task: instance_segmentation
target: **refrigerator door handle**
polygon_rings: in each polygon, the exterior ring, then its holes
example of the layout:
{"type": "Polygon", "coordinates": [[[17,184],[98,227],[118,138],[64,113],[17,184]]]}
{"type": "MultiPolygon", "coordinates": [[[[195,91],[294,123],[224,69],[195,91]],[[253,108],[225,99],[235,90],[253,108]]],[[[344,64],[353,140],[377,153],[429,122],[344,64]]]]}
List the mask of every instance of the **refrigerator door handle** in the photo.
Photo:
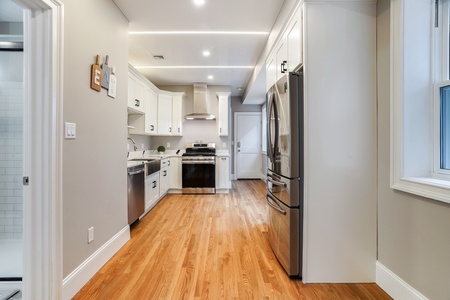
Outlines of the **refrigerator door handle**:
{"type": "Polygon", "coordinates": [[[284,215],[286,215],[287,214],[285,210],[281,207],[273,196],[268,193],[266,193],[266,201],[268,205],[277,211],[284,215]],[[270,200],[269,202],[269,198],[277,205],[275,206],[270,200]]]}

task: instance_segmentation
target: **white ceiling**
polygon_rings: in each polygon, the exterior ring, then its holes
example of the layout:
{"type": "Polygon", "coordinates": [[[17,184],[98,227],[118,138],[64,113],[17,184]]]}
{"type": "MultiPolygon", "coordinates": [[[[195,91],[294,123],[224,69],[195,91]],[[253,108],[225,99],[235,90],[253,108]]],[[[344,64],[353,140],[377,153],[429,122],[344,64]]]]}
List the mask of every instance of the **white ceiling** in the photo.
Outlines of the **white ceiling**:
{"type": "Polygon", "coordinates": [[[129,45],[129,62],[156,85],[190,85],[196,82],[205,82],[209,85],[221,85],[230,86],[233,97],[242,95],[253,72],[254,68],[265,45],[270,32],[282,7],[284,0],[205,0],[205,4],[201,6],[195,5],[193,0],[113,0],[130,22],[129,27],[129,32],[144,31],[160,32],[157,34],[130,34],[129,45]],[[165,60],[155,60],[153,55],[164,55],[165,60]],[[206,57],[201,54],[206,50],[210,51],[210,56],[206,57]],[[222,32],[246,32],[246,34],[224,33],[222,32]],[[187,31],[195,33],[184,34],[180,33],[187,31]],[[209,75],[213,75],[214,79],[208,79],[209,75]],[[242,91],[237,89],[242,86],[242,91]],[[180,32],[175,34],[171,31],[180,32]]]}

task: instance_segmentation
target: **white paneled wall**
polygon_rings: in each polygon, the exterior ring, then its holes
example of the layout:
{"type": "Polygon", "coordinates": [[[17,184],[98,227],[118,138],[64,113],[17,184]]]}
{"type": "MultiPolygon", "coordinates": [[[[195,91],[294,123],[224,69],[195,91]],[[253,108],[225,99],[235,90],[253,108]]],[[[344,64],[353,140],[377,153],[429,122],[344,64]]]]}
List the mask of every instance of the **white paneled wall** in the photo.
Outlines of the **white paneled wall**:
{"type": "Polygon", "coordinates": [[[22,166],[23,108],[23,87],[21,82],[0,82],[0,239],[22,239],[22,226],[23,220],[22,203],[22,166]]]}

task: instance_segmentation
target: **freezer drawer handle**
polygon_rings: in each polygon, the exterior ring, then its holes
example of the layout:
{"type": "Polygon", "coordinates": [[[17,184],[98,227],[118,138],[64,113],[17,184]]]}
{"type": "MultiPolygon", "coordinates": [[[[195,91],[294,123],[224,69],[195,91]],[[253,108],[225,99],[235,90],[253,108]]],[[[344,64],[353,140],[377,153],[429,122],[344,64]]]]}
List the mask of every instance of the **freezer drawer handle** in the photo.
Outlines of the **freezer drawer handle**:
{"type": "Polygon", "coordinates": [[[267,193],[266,194],[266,201],[268,205],[277,211],[284,215],[286,215],[286,211],[279,205],[273,197],[273,196],[267,193]],[[271,198],[277,206],[275,206],[270,200],[269,202],[269,198],[271,198]]]}
{"type": "Polygon", "coordinates": [[[284,182],[282,182],[275,180],[274,180],[272,175],[268,174],[267,177],[268,177],[268,181],[275,185],[277,185],[282,186],[286,188],[287,186],[288,185],[284,182]]]}

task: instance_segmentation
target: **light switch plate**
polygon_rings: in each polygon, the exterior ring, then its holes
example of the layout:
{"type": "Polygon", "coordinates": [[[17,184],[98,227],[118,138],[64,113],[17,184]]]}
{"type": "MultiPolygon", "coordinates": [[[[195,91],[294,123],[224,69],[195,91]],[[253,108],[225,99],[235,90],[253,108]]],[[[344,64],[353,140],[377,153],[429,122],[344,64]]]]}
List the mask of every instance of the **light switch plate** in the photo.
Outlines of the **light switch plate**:
{"type": "Polygon", "coordinates": [[[65,122],[65,139],[76,139],[76,123],[73,123],[65,122]]]}

